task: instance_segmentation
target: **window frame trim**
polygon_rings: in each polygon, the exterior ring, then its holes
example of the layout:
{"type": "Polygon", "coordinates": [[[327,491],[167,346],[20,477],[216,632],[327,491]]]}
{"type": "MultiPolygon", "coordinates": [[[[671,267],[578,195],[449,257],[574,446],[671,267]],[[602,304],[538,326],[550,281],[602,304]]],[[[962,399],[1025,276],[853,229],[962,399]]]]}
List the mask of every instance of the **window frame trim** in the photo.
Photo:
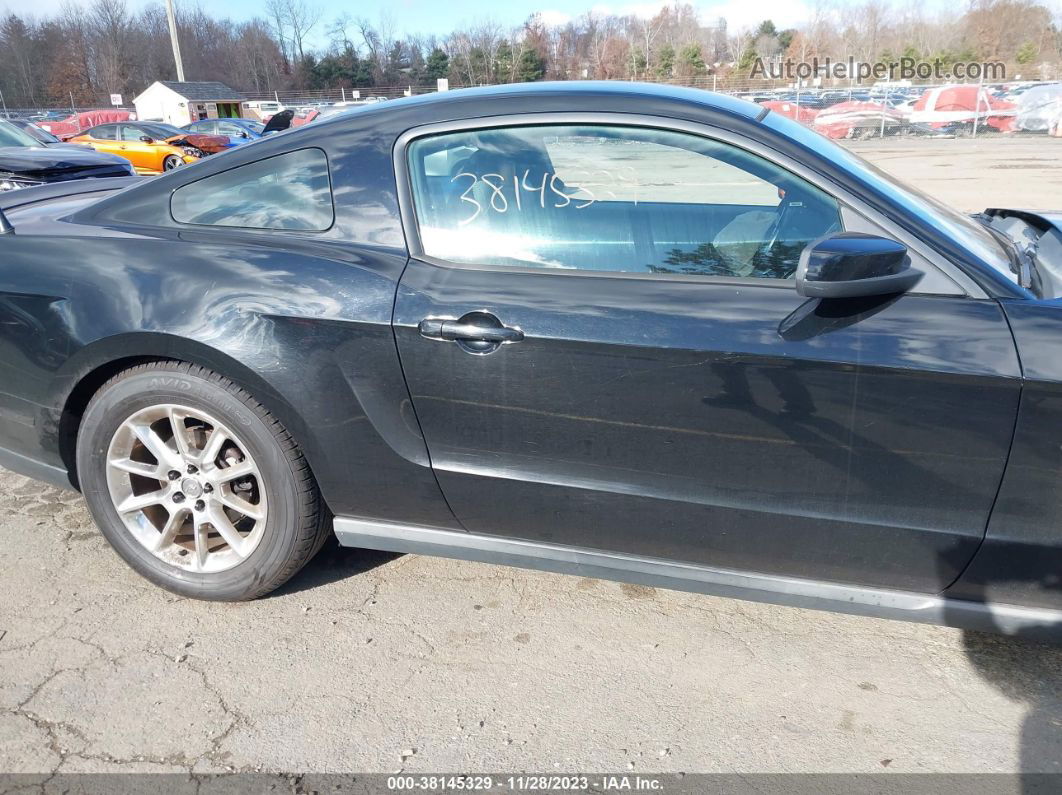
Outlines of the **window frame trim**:
{"type": "Polygon", "coordinates": [[[856,195],[824,176],[766,145],[718,126],[669,117],[617,112],[531,112],[437,122],[413,127],[398,136],[392,150],[392,161],[395,174],[400,218],[409,257],[438,267],[497,272],[661,281],[671,281],[764,287],[795,290],[795,279],[777,279],[688,274],[673,274],[557,268],[541,268],[458,262],[428,255],[424,250],[413,195],[412,173],[409,164],[409,146],[415,140],[436,135],[506,127],[537,127],[569,124],[626,127],[684,133],[737,147],[805,180],[838,202],[841,213],[854,212],[903,244],[955,285],[958,293],[917,293],[917,286],[911,293],[926,296],[965,297],[985,300],[988,296],[969,276],[926,244],[865,203],[856,195]]]}
{"type": "Polygon", "coordinates": [[[330,232],[335,228],[337,219],[334,185],[332,179],[331,164],[326,151],[319,146],[313,145],[288,150],[235,165],[227,169],[220,170],[175,187],[170,191],[167,200],[167,212],[171,221],[180,228],[234,230],[257,234],[270,233],[275,234],[279,233],[305,235],[318,235],[330,232]],[[329,202],[331,210],[331,221],[328,227],[321,229],[293,229],[270,227],[254,227],[233,225],[201,224],[177,220],[173,213],[173,198],[178,191],[206,180],[241,168],[258,164],[268,160],[310,150],[316,150],[324,157],[329,189],[329,202]]]}

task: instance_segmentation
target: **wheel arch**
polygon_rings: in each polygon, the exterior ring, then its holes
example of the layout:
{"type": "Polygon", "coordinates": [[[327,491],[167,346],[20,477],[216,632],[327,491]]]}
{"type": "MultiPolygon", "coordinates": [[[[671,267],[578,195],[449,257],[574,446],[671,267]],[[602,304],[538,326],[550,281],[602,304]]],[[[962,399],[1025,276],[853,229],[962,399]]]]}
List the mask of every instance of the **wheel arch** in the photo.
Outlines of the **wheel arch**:
{"type": "Polygon", "coordinates": [[[79,487],[76,462],[77,437],[84,412],[92,398],[106,382],[119,373],[136,365],[156,361],[182,362],[202,366],[228,378],[247,391],[284,425],[296,442],[313,470],[316,454],[306,446],[311,442],[311,436],[292,404],[251,367],[223,351],[196,340],[158,332],[129,332],[101,339],[81,349],[65,363],[59,379],[63,386],[58,389],[55,404],[58,408],[58,453],[69,474],[72,485],[79,487]]]}

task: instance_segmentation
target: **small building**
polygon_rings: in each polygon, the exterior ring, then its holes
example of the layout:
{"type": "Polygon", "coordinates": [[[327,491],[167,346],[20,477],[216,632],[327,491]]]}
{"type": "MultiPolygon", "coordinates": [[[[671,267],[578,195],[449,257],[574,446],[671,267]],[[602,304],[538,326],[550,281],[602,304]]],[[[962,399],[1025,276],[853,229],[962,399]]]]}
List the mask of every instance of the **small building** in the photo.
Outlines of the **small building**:
{"type": "Polygon", "coordinates": [[[163,121],[176,126],[182,126],[194,121],[211,118],[237,118],[243,116],[247,99],[239,92],[219,82],[213,81],[180,82],[176,81],[156,81],[133,99],[138,120],[163,121]]]}

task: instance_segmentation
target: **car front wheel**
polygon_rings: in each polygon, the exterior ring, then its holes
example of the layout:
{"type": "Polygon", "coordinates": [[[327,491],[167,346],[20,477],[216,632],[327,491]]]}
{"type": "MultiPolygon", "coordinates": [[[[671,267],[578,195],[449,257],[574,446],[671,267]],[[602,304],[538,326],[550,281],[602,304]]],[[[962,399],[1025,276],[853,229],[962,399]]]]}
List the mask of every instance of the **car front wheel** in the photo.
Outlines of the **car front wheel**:
{"type": "Polygon", "coordinates": [[[164,171],[172,170],[183,165],[183,160],[179,157],[175,155],[169,155],[164,160],[163,165],[164,171]]]}
{"type": "Polygon", "coordinates": [[[291,436],[280,423],[245,391],[226,378],[198,366],[175,362],[153,362],[128,369],[108,381],[88,404],[79,432],[77,458],[79,480],[93,517],[112,546],[135,570],[160,586],[189,597],[214,600],[251,600],[272,591],[299,570],[320,547],[328,533],[324,507],[308,465],[291,436]]]}

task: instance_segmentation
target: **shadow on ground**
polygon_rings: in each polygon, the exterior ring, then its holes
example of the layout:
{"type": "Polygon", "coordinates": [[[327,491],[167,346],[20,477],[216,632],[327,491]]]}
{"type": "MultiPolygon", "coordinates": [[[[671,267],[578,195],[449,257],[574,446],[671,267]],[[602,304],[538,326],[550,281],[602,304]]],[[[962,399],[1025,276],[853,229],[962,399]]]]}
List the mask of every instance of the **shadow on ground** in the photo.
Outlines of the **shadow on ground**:
{"type": "Polygon", "coordinates": [[[335,536],[331,534],[318,554],[297,574],[283,586],[265,598],[281,597],[326,585],[350,577],[361,575],[400,557],[400,554],[373,550],[344,547],[339,544],[335,536]]]}
{"type": "MultiPolygon", "coordinates": [[[[963,636],[965,651],[970,661],[981,676],[1000,690],[1003,695],[1016,702],[1026,705],[1027,710],[1019,737],[1020,763],[1019,770],[1025,773],[1062,773],[1062,647],[1011,637],[968,631],[963,636]]],[[[1047,792],[1043,787],[1048,783],[1033,775],[1025,780],[1021,792],[1047,792]]]]}

